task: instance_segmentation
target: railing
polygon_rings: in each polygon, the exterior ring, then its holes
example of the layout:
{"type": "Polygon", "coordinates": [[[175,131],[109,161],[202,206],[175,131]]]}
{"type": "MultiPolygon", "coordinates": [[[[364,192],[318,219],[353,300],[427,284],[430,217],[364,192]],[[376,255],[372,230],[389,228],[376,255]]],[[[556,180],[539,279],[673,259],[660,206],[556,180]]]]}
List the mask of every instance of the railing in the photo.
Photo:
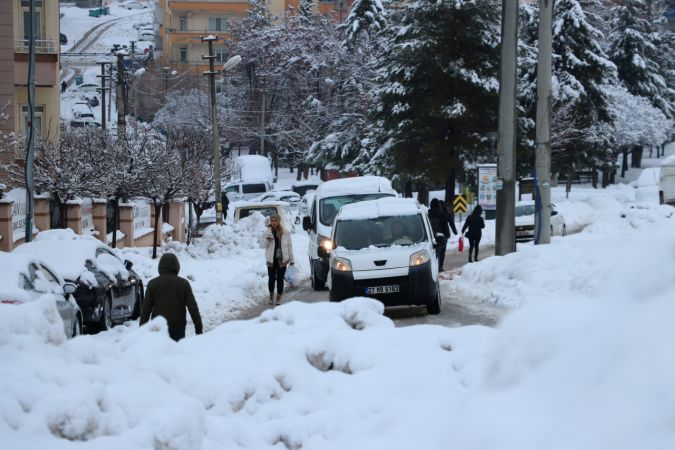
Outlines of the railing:
{"type": "MultiPolygon", "coordinates": [[[[37,54],[57,54],[58,52],[59,46],[57,45],[55,40],[50,39],[48,40],[34,40],[35,52],[37,54]]],[[[29,40],[25,39],[20,40],[15,40],[14,47],[15,53],[29,53],[29,40]]]]}

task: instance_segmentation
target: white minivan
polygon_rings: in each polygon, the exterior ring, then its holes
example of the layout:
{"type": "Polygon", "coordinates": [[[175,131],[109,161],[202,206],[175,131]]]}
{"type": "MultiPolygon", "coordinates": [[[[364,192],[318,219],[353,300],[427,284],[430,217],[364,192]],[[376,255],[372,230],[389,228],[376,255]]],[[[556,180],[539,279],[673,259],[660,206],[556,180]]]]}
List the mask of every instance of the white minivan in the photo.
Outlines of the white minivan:
{"type": "Polygon", "coordinates": [[[413,199],[383,198],[347,205],[340,209],[335,220],[331,237],[332,248],[328,281],[330,301],[339,301],[352,297],[363,296],[376,298],[386,306],[425,305],[429,314],[439,314],[441,302],[438,275],[438,262],[435,251],[436,244],[426,209],[413,199]]]}
{"type": "Polygon", "coordinates": [[[303,218],[303,227],[309,234],[309,243],[308,252],[310,263],[312,287],[316,290],[323,289],[327,280],[331,247],[331,235],[333,222],[341,207],[348,204],[386,197],[393,197],[397,195],[389,180],[383,177],[371,176],[363,176],[332,180],[322,183],[317,189],[309,211],[309,215],[303,218]]]}

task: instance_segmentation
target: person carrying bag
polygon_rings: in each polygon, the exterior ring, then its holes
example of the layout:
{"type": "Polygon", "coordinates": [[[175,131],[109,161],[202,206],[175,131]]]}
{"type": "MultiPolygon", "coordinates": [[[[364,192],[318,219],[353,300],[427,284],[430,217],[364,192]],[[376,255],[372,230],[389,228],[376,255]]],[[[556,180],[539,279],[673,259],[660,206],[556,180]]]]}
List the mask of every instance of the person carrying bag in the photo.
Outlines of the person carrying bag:
{"type": "Polygon", "coordinates": [[[288,265],[294,265],[294,258],[292,244],[291,234],[285,230],[281,222],[281,217],[277,214],[272,214],[269,218],[267,229],[260,239],[260,246],[265,249],[266,264],[268,272],[269,304],[271,305],[275,303],[274,294],[275,284],[277,293],[276,300],[276,304],[280,306],[284,288],[284,276],[288,265]]]}

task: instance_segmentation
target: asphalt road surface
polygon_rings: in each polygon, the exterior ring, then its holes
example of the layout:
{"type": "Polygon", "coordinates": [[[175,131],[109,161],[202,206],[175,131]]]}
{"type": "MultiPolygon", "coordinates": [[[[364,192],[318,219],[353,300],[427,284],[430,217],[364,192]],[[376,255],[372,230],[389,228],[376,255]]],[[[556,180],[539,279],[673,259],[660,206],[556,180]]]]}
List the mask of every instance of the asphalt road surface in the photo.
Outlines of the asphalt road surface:
{"type": "MultiPolygon", "coordinates": [[[[474,325],[494,326],[505,313],[506,309],[494,305],[481,303],[469,298],[462,298],[452,290],[452,279],[468,261],[468,252],[457,253],[455,249],[446,253],[445,270],[441,275],[442,306],[440,315],[426,315],[426,307],[394,307],[385,309],[385,315],[391,318],[399,326],[405,326],[423,324],[434,324],[451,327],[474,325]]],[[[314,291],[310,285],[309,280],[305,280],[302,284],[296,287],[287,289],[283,298],[284,303],[292,301],[301,301],[307,303],[328,302],[328,290],[314,291]]],[[[243,312],[237,319],[248,319],[256,317],[271,306],[266,305],[266,299],[263,299],[254,307],[243,312]]],[[[480,248],[480,259],[494,255],[494,247],[480,248]]]]}

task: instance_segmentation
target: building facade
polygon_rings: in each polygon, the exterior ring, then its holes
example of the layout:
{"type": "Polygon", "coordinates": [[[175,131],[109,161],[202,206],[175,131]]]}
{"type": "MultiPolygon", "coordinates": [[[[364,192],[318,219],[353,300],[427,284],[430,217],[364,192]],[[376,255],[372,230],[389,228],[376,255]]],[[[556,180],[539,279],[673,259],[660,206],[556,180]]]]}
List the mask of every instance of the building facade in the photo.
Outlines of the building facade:
{"type": "MultiPolygon", "coordinates": [[[[28,48],[30,30],[29,0],[2,0],[0,4],[0,109],[4,110],[5,120],[0,120],[0,128],[5,134],[14,133],[19,141],[25,139],[28,125],[28,71],[29,67],[28,48]]],[[[39,139],[54,139],[58,137],[60,126],[60,80],[59,59],[60,43],[59,2],[52,0],[34,0],[34,17],[36,28],[35,55],[35,92],[34,109],[35,115],[34,126],[39,139]]],[[[5,159],[13,156],[3,152],[0,157],[5,159]]],[[[22,159],[23,154],[12,155],[18,159],[22,159]]]]}

